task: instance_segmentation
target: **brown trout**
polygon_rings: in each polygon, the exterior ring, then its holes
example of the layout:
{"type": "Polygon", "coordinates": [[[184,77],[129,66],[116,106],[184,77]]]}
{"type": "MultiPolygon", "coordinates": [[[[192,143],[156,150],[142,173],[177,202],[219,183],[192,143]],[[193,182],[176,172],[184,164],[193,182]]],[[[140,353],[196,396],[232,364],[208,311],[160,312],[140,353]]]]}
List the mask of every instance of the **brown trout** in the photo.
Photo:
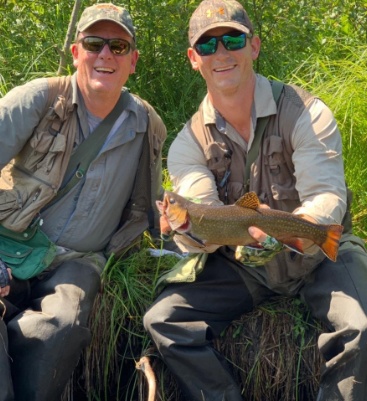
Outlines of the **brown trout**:
{"type": "Polygon", "coordinates": [[[344,227],[336,224],[325,225],[312,223],[299,215],[273,209],[261,208],[257,195],[253,191],[242,196],[234,205],[205,205],[192,202],[175,193],[166,191],[162,202],[157,200],[157,206],[162,216],[161,221],[161,234],[165,236],[170,235],[173,231],[187,236],[200,246],[205,246],[205,244],[230,245],[234,246],[254,244],[254,239],[248,234],[248,228],[253,225],[291,248],[303,253],[301,239],[308,239],[318,245],[328,258],[335,262],[337,256],[340,238],[344,227]]]}

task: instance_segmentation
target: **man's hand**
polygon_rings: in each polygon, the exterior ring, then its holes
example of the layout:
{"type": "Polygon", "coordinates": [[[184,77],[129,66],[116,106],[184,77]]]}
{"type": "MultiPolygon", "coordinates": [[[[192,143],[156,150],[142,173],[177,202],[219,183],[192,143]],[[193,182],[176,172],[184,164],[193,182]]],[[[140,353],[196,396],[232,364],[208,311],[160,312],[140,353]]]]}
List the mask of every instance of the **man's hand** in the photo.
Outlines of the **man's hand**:
{"type": "MultiPolygon", "coordinates": [[[[287,248],[283,244],[256,227],[249,227],[248,232],[254,240],[260,246],[238,246],[236,249],[235,258],[244,264],[252,267],[261,266],[270,261],[278,253],[287,248]]],[[[312,254],[318,249],[312,240],[302,239],[302,243],[303,251],[312,254]]],[[[317,223],[316,220],[311,217],[306,215],[302,215],[303,218],[313,223],[317,223]]],[[[261,203],[260,208],[264,208],[271,209],[267,205],[261,203]]]]}
{"type": "Polygon", "coordinates": [[[257,241],[258,245],[252,246],[237,246],[235,254],[235,258],[242,263],[247,266],[254,267],[261,266],[273,259],[273,257],[284,249],[284,245],[278,241],[274,238],[268,235],[259,229],[255,227],[250,227],[248,231],[251,236],[257,241]]]}
{"type": "MultiPolygon", "coordinates": [[[[258,245],[252,246],[239,246],[236,248],[235,257],[236,259],[245,265],[252,267],[261,266],[270,261],[277,253],[281,252],[284,248],[283,244],[267,234],[258,228],[253,226],[249,227],[248,231],[250,235],[258,245]]],[[[263,204],[259,207],[269,209],[269,206],[263,204]]]]}
{"type": "Polygon", "coordinates": [[[11,271],[11,269],[7,267],[5,263],[0,259],[0,296],[3,297],[9,295],[10,289],[10,282],[12,278],[11,271]]]}

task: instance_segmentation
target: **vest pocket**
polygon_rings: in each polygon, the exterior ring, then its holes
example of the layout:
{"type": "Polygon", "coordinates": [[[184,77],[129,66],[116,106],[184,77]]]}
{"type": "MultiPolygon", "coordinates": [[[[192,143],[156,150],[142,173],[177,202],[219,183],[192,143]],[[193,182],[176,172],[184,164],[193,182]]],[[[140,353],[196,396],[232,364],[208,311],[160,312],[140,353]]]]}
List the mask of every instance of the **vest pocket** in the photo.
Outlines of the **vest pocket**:
{"type": "Polygon", "coordinates": [[[3,220],[16,210],[21,208],[23,204],[23,201],[21,196],[19,192],[15,190],[10,189],[8,190],[0,189],[0,221],[3,220]]]}
{"type": "Polygon", "coordinates": [[[293,172],[288,165],[284,154],[285,150],[283,144],[283,138],[273,135],[265,139],[263,150],[263,157],[266,171],[271,183],[272,197],[276,200],[281,201],[286,200],[290,200],[294,201],[299,199],[298,193],[295,187],[296,181],[293,172]]]}
{"type": "Polygon", "coordinates": [[[50,172],[53,166],[55,159],[59,153],[65,153],[66,145],[66,138],[62,135],[58,135],[54,136],[48,132],[42,132],[33,136],[29,142],[29,144],[32,150],[28,155],[25,161],[24,166],[31,171],[40,170],[46,174],[50,172]]]}

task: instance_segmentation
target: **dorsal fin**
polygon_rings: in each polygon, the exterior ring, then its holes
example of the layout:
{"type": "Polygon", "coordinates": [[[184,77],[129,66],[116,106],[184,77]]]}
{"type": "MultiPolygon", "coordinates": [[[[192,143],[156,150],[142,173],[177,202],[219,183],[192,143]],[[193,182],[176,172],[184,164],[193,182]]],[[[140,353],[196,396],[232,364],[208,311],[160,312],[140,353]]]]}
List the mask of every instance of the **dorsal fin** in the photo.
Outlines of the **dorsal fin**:
{"type": "Polygon", "coordinates": [[[252,209],[256,210],[260,205],[259,199],[258,198],[255,192],[249,192],[245,194],[235,202],[235,205],[241,207],[252,209]]]}

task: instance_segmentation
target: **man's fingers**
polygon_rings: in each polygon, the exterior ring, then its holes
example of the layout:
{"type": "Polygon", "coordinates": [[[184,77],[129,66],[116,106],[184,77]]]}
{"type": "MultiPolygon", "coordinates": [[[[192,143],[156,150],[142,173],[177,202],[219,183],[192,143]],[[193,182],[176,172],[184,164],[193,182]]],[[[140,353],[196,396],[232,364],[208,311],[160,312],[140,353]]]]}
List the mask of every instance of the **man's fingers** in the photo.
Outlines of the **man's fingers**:
{"type": "Polygon", "coordinates": [[[257,242],[263,242],[267,238],[267,234],[263,232],[263,231],[256,227],[250,226],[252,227],[249,227],[248,231],[251,237],[257,242]]]}
{"type": "Polygon", "coordinates": [[[0,289],[0,296],[5,297],[9,295],[10,290],[10,286],[7,286],[0,289]]]}

